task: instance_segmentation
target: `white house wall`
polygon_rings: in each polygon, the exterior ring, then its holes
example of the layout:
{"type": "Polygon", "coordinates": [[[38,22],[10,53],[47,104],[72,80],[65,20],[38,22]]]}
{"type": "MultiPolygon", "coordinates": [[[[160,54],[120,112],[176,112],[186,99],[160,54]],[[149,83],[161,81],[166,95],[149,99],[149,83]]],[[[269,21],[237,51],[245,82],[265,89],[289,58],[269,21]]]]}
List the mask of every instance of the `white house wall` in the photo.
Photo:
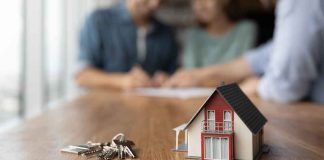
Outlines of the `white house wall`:
{"type": "Polygon", "coordinates": [[[195,119],[188,128],[188,156],[199,157],[201,156],[201,123],[204,119],[204,108],[197,116],[195,119]]]}
{"type": "Polygon", "coordinates": [[[246,125],[245,124],[239,117],[235,112],[234,119],[234,153],[235,151],[234,156],[235,159],[246,160],[252,160],[253,158],[253,135],[246,125]]]}

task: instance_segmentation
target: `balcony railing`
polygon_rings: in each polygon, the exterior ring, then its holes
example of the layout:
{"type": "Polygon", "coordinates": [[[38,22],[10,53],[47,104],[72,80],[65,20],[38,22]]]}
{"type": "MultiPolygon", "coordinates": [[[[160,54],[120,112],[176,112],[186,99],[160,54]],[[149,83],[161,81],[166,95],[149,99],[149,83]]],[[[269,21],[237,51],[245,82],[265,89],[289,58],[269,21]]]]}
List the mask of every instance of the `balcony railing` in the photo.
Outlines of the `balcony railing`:
{"type": "Polygon", "coordinates": [[[210,133],[225,134],[229,134],[233,132],[233,126],[232,122],[216,122],[213,120],[209,120],[205,121],[205,120],[201,122],[201,131],[205,133],[210,133]]]}

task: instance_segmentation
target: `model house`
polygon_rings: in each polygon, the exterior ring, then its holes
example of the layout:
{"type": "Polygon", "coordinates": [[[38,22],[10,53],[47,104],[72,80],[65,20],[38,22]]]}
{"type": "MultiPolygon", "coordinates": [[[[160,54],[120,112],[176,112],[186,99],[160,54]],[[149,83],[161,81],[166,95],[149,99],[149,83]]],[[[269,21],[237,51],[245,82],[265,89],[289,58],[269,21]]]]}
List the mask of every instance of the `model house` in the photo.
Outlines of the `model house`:
{"type": "Polygon", "coordinates": [[[263,138],[263,127],[267,121],[266,119],[242,91],[237,84],[232,84],[228,85],[224,85],[217,88],[214,92],[201,107],[188,123],[182,125],[174,129],[176,132],[176,151],[187,151],[188,155],[187,158],[213,160],[218,159],[216,160],[238,159],[249,160],[256,159],[262,154],[263,138]],[[181,131],[185,132],[185,144],[181,145],[178,145],[178,136],[181,131]]]}

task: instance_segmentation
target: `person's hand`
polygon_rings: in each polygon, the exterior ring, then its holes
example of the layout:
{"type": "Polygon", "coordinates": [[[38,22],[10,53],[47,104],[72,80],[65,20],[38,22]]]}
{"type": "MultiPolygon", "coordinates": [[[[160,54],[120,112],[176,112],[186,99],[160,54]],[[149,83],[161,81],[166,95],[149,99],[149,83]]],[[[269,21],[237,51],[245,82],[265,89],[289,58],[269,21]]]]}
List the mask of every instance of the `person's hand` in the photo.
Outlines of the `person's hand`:
{"type": "Polygon", "coordinates": [[[260,81],[260,77],[251,77],[245,80],[241,83],[240,82],[240,87],[245,94],[250,95],[257,95],[257,89],[259,85],[260,81]]]}
{"type": "Polygon", "coordinates": [[[134,67],[127,75],[126,73],[122,79],[122,89],[126,90],[130,90],[135,88],[144,87],[148,87],[152,85],[152,84],[151,80],[149,76],[144,70],[139,67],[134,67]]]}
{"type": "Polygon", "coordinates": [[[196,86],[200,84],[201,79],[199,76],[199,70],[179,70],[168,80],[161,86],[164,87],[168,87],[166,88],[173,87],[191,87],[196,86]]]}
{"type": "Polygon", "coordinates": [[[169,78],[169,75],[168,74],[164,72],[159,71],[155,73],[152,80],[153,82],[153,86],[155,87],[159,87],[163,85],[169,78]]]}

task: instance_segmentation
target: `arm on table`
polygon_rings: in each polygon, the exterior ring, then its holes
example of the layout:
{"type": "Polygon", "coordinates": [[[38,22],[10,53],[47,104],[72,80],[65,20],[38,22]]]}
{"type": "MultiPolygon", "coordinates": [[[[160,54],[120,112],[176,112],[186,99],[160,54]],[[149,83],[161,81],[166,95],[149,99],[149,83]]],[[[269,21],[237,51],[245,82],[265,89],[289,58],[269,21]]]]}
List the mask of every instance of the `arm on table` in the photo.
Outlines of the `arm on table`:
{"type": "Polygon", "coordinates": [[[149,77],[148,77],[144,71],[137,67],[133,68],[130,72],[126,73],[107,73],[98,69],[93,68],[91,67],[87,67],[78,73],[75,80],[78,85],[83,87],[90,88],[107,88],[122,89],[126,89],[124,90],[140,87],[150,86],[151,84],[149,77]]]}
{"type": "Polygon", "coordinates": [[[269,60],[269,55],[272,50],[272,41],[269,42],[255,49],[250,51],[243,57],[229,62],[221,65],[210,66],[202,68],[187,70],[180,70],[163,85],[166,87],[180,87],[203,86],[210,86],[214,87],[218,85],[222,81],[227,83],[238,82],[244,81],[243,80],[252,76],[258,76],[263,75],[267,67],[269,60]]]}
{"type": "Polygon", "coordinates": [[[201,68],[197,69],[185,70],[180,70],[163,85],[165,87],[181,87],[204,86],[210,86],[214,87],[218,85],[221,81],[223,81],[227,83],[235,82],[239,82],[248,77],[253,75],[253,73],[247,61],[243,58],[239,58],[239,59],[232,61],[222,65],[218,65],[201,68]]]}
{"type": "Polygon", "coordinates": [[[218,65],[210,67],[207,67],[202,69],[203,75],[205,74],[205,75],[202,81],[202,85],[213,85],[213,86],[217,85],[222,81],[229,83],[240,82],[245,79],[254,75],[248,63],[245,58],[240,58],[227,63],[226,63],[222,65],[218,65]]]}

